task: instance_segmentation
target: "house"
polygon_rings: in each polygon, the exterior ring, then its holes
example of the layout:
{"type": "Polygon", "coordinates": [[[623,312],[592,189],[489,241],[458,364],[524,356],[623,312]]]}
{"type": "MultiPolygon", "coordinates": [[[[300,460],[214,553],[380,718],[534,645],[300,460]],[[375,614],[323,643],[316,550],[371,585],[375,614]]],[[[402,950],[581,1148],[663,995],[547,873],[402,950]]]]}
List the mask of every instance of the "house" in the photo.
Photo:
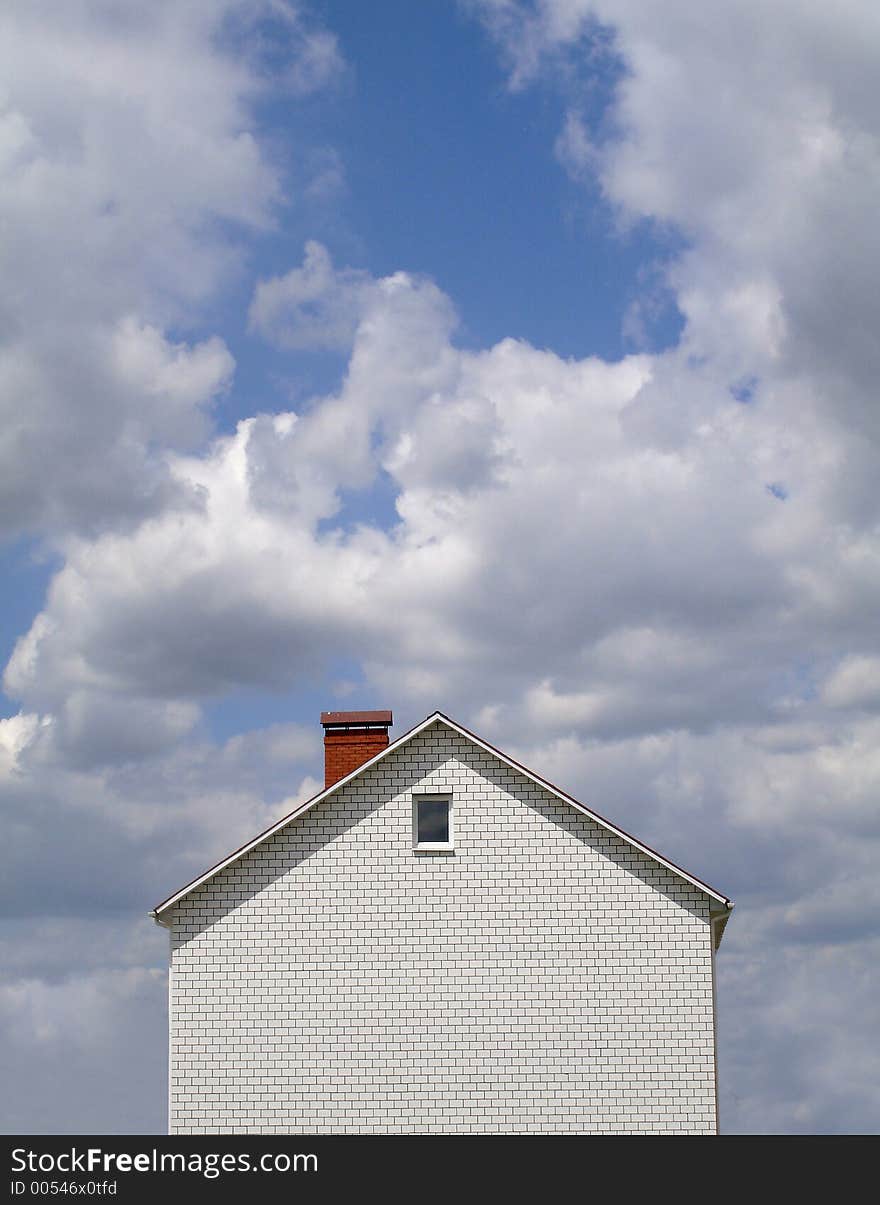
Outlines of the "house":
{"type": "Polygon", "coordinates": [[[714,956],[732,906],[731,901],[440,712],[389,744],[390,712],[324,712],[326,789],[157,906],[151,915],[171,932],[170,1003],[170,1128],[172,1133],[716,1133],[714,956]]]}

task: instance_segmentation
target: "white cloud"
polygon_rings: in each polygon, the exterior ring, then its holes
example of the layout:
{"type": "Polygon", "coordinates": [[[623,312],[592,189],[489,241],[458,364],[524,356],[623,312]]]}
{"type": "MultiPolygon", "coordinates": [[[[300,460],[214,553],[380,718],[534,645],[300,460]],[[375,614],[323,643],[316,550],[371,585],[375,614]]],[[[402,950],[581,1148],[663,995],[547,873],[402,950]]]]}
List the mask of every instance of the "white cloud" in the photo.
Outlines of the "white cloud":
{"type": "Polygon", "coordinates": [[[20,712],[16,715],[0,720],[0,777],[5,779],[20,771],[19,756],[32,742],[40,725],[40,718],[37,714],[20,712]]]}
{"type": "Polygon", "coordinates": [[[338,50],[329,34],[305,27],[295,6],[235,0],[179,5],[162,0],[154,4],[7,6],[0,20],[0,223],[5,231],[0,266],[7,285],[0,308],[0,505],[3,533],[90,530],[122,524],[185,500],[177,497],[164,460],[165,449],[192,446],[206,437],[210,404],[231,380],[233,358],[216,336],[193,343],[189,335],[208,302],[241,271],[241,232],[269,229],[282,196],[280,173],[256,139],[253,103],[279,74],[265,59],[261,27],[270,18],[288,30],[284,69],[298,92],[327,82],[339,65],[338,50]],[[230,25],[245,23],[247,54],[235,54],[224,39],[230,25]]]}
{"type": "Polygon", "coordinates": [[[311,241],[306,244],[303,265],[281,276],[258,282],[250,309],[249,327],[283,348],[314,348],[348,350],[374,286],[367,272],[348,269],[335,272],[327,249],[319,243],[311,241]]]}
{"type": "Polygon", "coordinates": [[[839,628],[862,623],[864,596],[874,581],[875,560],[858,552],[866,537],[834,526],[833,503],[841,455],[838,433],[814,412],[810,424],[793,431],[775,411],[738,403],[706,370],[687,373],[684,352],[617,362],[565,360],[509,340],[478,354],[454,347],[452,307],[434,285],[401,275],[367,283],[345,383],[337,395],[315,401],[300,414],[257,415],[203,454],[170,458],[171,481],[198,503],[148,520],[132,531],[67,542],[67,562],[54,580],[45,612],[20,642],[6,671],[7,690],[33,710],[51,710],[79,689],[195,699],[241,685],[293,685],[335,655],[356,656],[385,690],[410,674],[416,703],[468,699],[479,682],[485,707],[501,702],[512,723],[517,699],[530,698],[531,716],[568,713],[577,731],[614,733],[752,720],[789,712],[792,660],[807,640],[817,661],[833,655],[839,628]],[[348,493],[368,489],[382,473],[396,485],[398,522],[388,533],[370,525],[334,526],[348,493]],[[792,497],[784,503],[767,486],[782,480],[792,497]],[[664,401],[681,384],[674,409],[664,401]]]}
{"type": "Polygon", "coordinates": [[[130,317],[122,320],[113,333],[113,362],[126,395],[142,395],[146,401],[143,410],[147,428],[157,437],[170,444],[184,442],[185,438],[176,428],[180,422],[178,413],[185,415],[215,396],[229,385],[235,363],[221,339],[213,337],[191,347],[183,344],[172,344],[154,327],[142,324],[130,317]],[[163,419],[167,412],[169,429],[163,429],[163,419]]]}
{"type": "Polygon", "coordinates": [[[837,708],[862,707],[876,709],[880,703],[880,656],[849,656],[829,677],[823,687],[823,697],[829,706],[837,708]]]}
{"type": "MultiPolygon", "coordinates": [[[[708,359],[715,374],[774,375],[776,384],[794,380],[802,409],[818,404],[862,438],[878,439],[873,396],[878,354],[870,334],[871,292],[880,255],[873,209],[880,171],[874,62],[880,33],[875,6],[856,0],[831,8],[786,1],[769,7],[755,0],[728,5],[721,20],[685,0],[652,7],[633,0],[542,0],[537,4],[487,0],[475,5],[505,52],[518,87],[551,69],[568,107],[558,152],[576,172],[595,172],[606,196],[624,222],[646,219],[675,226],[691,244],[671,270],[678,303],[688,321],[683,343],[692,356],[708,359]],[[610,108],[596,130],[587,126],[577,85],[598,66],[606,69],[609,54],[623,65],[610,108]]],[[[866,507],[864,468],[857,463],[852,493],[866,507]]]]}

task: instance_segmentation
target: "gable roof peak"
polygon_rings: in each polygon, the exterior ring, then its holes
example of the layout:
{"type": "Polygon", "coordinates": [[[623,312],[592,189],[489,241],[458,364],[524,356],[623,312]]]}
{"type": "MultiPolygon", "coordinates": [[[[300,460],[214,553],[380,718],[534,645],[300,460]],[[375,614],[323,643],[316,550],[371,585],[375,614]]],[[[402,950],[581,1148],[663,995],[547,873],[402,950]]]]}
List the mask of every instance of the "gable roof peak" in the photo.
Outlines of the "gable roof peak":
{"type": "Polygon", "coordinates": [[[441,711],[436,710],[353,770],[328,786],[219,862],[158,905],[149,914],[159,924],[166,924],[161,916],[192,891],[283,828],[329,797],[369,769],[395,752],[435,722],[442,722],[452,731],[486,751],[618,837],[687,881],[709,896],[720,908],[709,908],[716,925],[714,945],[718,945],[727,919],[734,906],[731,900],[577,800],[570,795],[484,740],[441,711]]]}

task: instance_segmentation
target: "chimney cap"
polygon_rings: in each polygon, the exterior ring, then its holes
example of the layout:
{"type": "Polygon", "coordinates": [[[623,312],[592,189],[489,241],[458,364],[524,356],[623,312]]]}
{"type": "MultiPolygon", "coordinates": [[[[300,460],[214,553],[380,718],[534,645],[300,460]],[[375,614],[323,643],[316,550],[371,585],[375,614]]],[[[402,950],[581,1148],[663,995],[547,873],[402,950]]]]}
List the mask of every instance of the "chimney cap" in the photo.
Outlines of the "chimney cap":
{"type": "Polygon", "coordinates": [[[321,713],[321,724],[325,729],[332,728],[363,727],[372,728],[388,728],[393,722],[391,710],[376,710],[374,711],[330,711],[321,713]]]}

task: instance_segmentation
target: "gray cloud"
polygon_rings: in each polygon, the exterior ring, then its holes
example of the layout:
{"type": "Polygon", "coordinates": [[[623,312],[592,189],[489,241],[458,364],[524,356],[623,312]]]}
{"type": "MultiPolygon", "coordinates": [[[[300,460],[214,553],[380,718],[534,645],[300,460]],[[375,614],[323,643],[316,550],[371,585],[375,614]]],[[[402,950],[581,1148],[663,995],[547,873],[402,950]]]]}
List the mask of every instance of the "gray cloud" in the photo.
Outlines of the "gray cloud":
{"type": "Polygon", "coordinates": [[[114,745],[101,765],[79,753],[71,757],[67,733],[57,734],[55,722],[29,726],[20,740],[11,731],[22,724],[15,719],[0,721],[0,810],[4,825],[4,873],[0,889],[4,916],[104,916],[132,909],[138,915],[314,793],[318,786],[320,736],[295,725],[275,725],[257,732],[240,734],[220,746],[203,738],[177,744],[169,737],[162,755],[114,745]]]}
{"type": "MultiPolygon", "coordinates": [[[[15,978],[6,975],[0,994],[0,1044],[3,1050],[4,1083],[16,1089],[0,1102],[0,1123],[5,1133],[161,1133],[166,1129],[160,1102],[166,1093],[167,1059],[163,1050],[167,1028],[167,985],[163,964],[168,953],[163,949],[152,965],[71,972],[55,983],[33,977],[15,978]]],[[[83,935],[74,929],[68,935],[79,951],[83,948],[83,935]]],[[[138,938],[143,950],[151,943],[143,931],[138,938]]]]}

